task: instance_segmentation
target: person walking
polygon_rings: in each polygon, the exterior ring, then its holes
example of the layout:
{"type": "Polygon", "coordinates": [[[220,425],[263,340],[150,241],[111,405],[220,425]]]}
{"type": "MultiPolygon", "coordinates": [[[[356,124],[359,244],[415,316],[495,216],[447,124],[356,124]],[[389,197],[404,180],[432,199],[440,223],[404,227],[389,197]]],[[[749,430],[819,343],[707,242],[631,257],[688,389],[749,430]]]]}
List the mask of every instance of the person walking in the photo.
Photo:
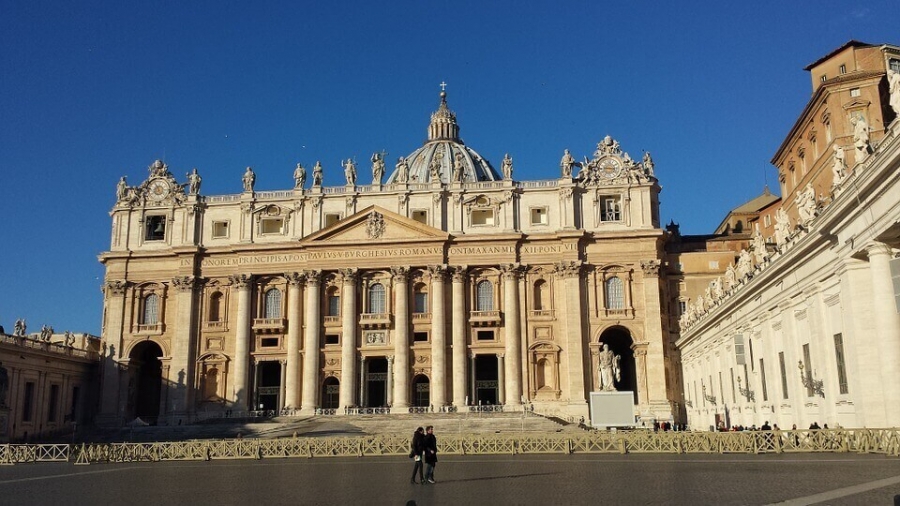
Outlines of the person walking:
{"type": "Polygon", "coordinates": [[[437,445],[436,438],[433,432],[433,426],[427,426],[424,441],[425,457],[426,467],[425,476],[428,483],[434,484],[434,468],[437,462],[437,445]]]}
{"type": "Polygon", "coordinates": [[[425,484],[426,482],[423,472],[423,454],[425,450],[425,436],[423,427],[418,427],[415,431],[411,443],[411,447],[409,457],[414,459],[415,464],[410,482],[412,484],[420,483],[425,484]],[[417,472],[419,476],[419,482],[416,481],[416,476],[417,472]]]}

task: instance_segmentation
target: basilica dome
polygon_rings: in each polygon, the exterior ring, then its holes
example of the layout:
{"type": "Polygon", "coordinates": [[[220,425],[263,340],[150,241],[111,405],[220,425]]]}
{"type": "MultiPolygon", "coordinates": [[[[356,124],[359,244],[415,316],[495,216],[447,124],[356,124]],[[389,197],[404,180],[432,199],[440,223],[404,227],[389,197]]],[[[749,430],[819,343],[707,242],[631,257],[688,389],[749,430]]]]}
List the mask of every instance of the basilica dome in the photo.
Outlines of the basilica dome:
{"type": "MultiPolygon", "coordinates": [[[[464,182],[493,181],[502,179],[486,159],[464,144],[459,135],[459,127],[456,122],[456,116],[447,106],[446,93],[442,91],[440,95],[441,101],[439,108],[431,116],[431,120],[428,130],[428,138],[424,145],[405,158],[408,167],[407,178],[408,183],[426,183],[432,181],[432,174],[437,174],[443,183],[450,183],[456,181],[456,176],[464,182]],[[454,167],[457,162],[460,166],[461,174],[455,174],[454,167]]],[[[386,184],[403,182],[403,172],[397,167],[387,179],[386,184]]]]}

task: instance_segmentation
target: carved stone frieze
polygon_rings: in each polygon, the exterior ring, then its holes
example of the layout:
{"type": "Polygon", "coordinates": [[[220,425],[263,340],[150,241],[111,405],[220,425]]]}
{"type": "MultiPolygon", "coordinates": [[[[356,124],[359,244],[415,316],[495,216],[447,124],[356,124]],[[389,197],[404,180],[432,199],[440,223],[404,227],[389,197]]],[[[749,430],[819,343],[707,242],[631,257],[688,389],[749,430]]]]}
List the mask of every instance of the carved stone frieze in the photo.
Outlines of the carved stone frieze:
{"type": "Polygon", "coordinates": [[[373,212],[369,214],[366,225],[366,233],[369,239],[378,239],[384,234],[386,227],[384,216],[378,212],[373,212]]]}

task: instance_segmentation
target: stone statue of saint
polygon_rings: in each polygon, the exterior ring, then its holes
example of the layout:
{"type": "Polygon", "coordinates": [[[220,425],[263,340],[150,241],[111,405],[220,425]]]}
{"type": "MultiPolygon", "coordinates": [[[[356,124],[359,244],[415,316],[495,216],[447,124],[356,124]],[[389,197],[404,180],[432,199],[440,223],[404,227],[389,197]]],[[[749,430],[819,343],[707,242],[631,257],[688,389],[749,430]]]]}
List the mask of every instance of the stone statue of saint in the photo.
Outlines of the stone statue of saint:
{"type": "Polygon", "coordinates": [[[122,176],[117,184],[116,191],[117,200],[120,201],[125,199],[127,195],[127,189],[128,189],[126,181],[126,176],[122,176]]]}
{"type": "Polygon", "coordinates": [[[762,235],[758,227],[757,227],[752,241],[753,253],[756,264],[759,265],[764,263],[768,255],[765,239],[762,235]]]}
{"type": "Polygon", "coordinates": [[[429,173],[431,182],[441,182],[441,178],[440,173],[441,163],[439,159],[436,157],[432,159],[429,165],[429,173]]]}
{"type": "Polygon", "coordinates": [[[356,179],[357,175],[355,163],[350,158],[341,164],[344,168],[344,173],[346,181],[346,184],[352,186],[356,184],[356,179]]]}
{"type": "Polygon", "coordinates": [[[600,383],[599,391],[616,391],[614,381],[621,381],[620,363],[621,357],[615,354],[609,349],[608,345],[604,343],[602,349],[599,353],[598,358],[598,368],[600,383]]]}
{"type": "Polygon", "coordinates": [[[887,72],[889,87],[889,95],[890,93],[889,103],[897,116],[900,117],[900,73],[889,69],[887,72]]]}
{"type": "Polygon", "coordinates": [[[737,272],[740,279],[742,279],[750,276],[752,269],[752,259],[750,253],[746,249],[742,249],[739,256],[737,268],[737,272]]]}
{"type": "Polygon", "coordinates": [[[456,152],[454,159],[453,169],[452,174],[452,178],[454,182],[463,182],[465,178],[465,167],[464,158],[461,152],[456,152]]]}
{"type": "Polygon", "coordinates": [[[803,191],[799,191],[795,199],[799,216],[798,223],[799,225],[806,226],[815,218],[817,211],[817,205],[815,191],[809,182],[803,191]]]}
{"type": "Polygon", "coordinates": [[[572,176],[573,167],[575,163],[575,159],[571,154],[568,149],[564,149],[564,154],[560,162],[561,173],[561,177],[567,178],[572,176]]]}
{"type": "Polygon", "coordinates": [[[733,263],[730,263],[725,273],[725,289],[730,290],[736,283],[737,276],[735,268],[733,263]]]}
{"type": "Polygon", "coordinates": [[[197,170],[198,169],[194,168],[191,173],[187,175],[190,195],[198,195],[200,190],[202,179],[199,175],[197,170]]]}
{"type": "Polygon", "coordinates": [[[712,294],[717,300],[722,298],[724,294],[722,285],[722,281],[721,277],[717,277],[716,279],[711,282],[712,288],[712,294]]]}
{"type": "Polygon", "coordinates": [[[252,192],[254,188],[256,176],[252,168],[248,166],[242,178],[243,187],[245,192],[252,192]]]}
{"type": "Polygon", "coordinates": [[[396,182],[401,183],[407,183],[409,176],[409,167],[407,161],[404,157],[400,157],[395,167],[397,176],[396,177],[396,182]]]}
{"type": "Polygon", "coordinates": [[[654,163],[649,152],[645,152],[643,158],[642,164],[644,171],[645,175],[649,178],[654,177],[654,163]]]}
{"type": "Polygon", "coordinates": [[[381,185],[385,167],[382,155],[378,153],[374,153],[371,158],[372,166],[373,181],[372,183],[377,185],[381,185]]]}
{"type": "Polygon", "coordinates": [[[513,160],[507,152],[502,161],[501,167],[504,180],[508,180],[512,179],[513,167],[513,160]]]}
{"type": "Polygon", "coordinates": [[[294,171],[293,175],[295,183],[295,189],[302,189],[305,185],[307,177],[306,169],[302,165],[301,163],[297,163],[297,165],[294,171]]]}
{"type": "Polygon", "coordinates": [[[776,245],[780,247],[787,242],[791,232],[791,224],[789,216],[783,208],[779,208],[775,216],[776,221],[775,228],[776,245]]]}
{"type": "Polygon", "coordinates": [[[845,156],[843,148],[836,144],[833,144],[833,162],[832,166],[833,178],[833,187],[841,184],[846,176],[846,165],[845,156]]]}
{"type": "Polygon", "coordinates": [[[871,151],[871,148],[869,142],[869,130],[866,120],[861,116],[856,116],[851,118],[851,122],[854,127],[854,145],[856,149],[856,161],[857,163],[866,158],[871,151]]]}
{"type": "Polygon", "coordinates": [[[323,182],[323,169],[319,161],[317,161],[313,168],[313,176],[312,187],[321,187],[323,182]]]}

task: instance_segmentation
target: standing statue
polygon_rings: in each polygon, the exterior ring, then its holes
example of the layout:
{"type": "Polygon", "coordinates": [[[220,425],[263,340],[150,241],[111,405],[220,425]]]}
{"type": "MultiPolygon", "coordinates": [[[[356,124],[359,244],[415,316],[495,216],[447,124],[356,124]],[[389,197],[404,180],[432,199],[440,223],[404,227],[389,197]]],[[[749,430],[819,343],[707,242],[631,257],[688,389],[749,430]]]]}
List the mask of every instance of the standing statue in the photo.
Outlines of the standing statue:
{"type": "Polygon", "coordinates": [[[126,176],[122,176],[118,183],[117,182],[116,191],[117,201],[120,201],[126,198],[128,189],[126,181],[126,176]]]}
{"type": "Polygon", "coordinates": [[[355,163],[351,159],[347,159],[346,162],[342,162],[342,166],[344,167],[344,173],[347,185],[352,186],[356,184],[356,179],[357,175],[355,163]]]}
{"type": "Polygon", "coordinates": [[[608,345],[604,343],[602,349],[598,356],[598,368],[600,384],[599,391],[616,391],[614,381],[621,381],[620,363],[621,357],[615,354],[609,349],[608,345]]]}
{"type": "Polygon", "coordinates": [[[645,152],[643,158],[642,164],[644,171],[645,176],[649,178],[654,177],[654,163],[649,152],[645,152]]]}
{"type": "Polygon", "coordinates": [[[723,298],[724,294],[722,277],[718,277],[712,281],[712,292],[714,296],[717,300],[723,298]]]}
{"type": "Polygon", "coordinates": [[[313,168],[313,176],[312,187],[321,187],[323,182],[323,169],[319,161],[317,161],[313,168]]]}
{"type": "Polygon", "coordinates": [[[75,341],[75,335],[69,331],[67,330],[66,329],[64,336],[64,342],[65,346],[70,347],[72,347],[75,341]]]}
{"type": "Polygon", "coordinates": [[[294,171],[293,176],[295,183],[295,189],[301,189],[305,186],[307,175],[306,170],[301,163],[297,163],[297,165],[294,171]]]}
{"type": "Polygon", "coordinates": [[[575,164],[575,159],[570,153],[568,149],[564,149],[564,154],[560,162],[561,173],[561,177],[566,178],[571,177],[574,164],[575,164]]]}
{"type": "Polygon", "coordinates": [[[762,235],[758,227],[757,226],[752,242],[753,254],[757,265],[760,265],[764,263],[768,255],[765,239],[762,235]]]}
{"type": "Polygon", "coordinates": [[[243,187],[245,192],[252,192],[254,188],[256,176],[252,168],[248,166],[242,178],[243,187]]]}
{"type": "Polygon", "coordinates": [[[23,317],[23,319],[17,319],[14,326],[15,331],[15,335],[22,337],[26,337],[27,326],[26,321],[23,317]]]}
{"type": "Polygon", "coordinates": [[[871,152],[871,147],[869,143],[869,130],[866,120],[861,116],[855,116],[851,119],[851,123],[854,127],[854,145],[856,149],[856,157],[855,162],[858,163],[865,159],[867,155],[871,152]]]}
{"type": "Polygon", "coordinates": [[[780,247],[787,242],[791,232],[791,225],[789,216],[783,208],[776,210],[775,221],[776,219],[775,230],[776,245],[780,247]]]}
{"type": "Polygon", "coordinates": [[[189,195],[198,195],[200,190],[202,179],[199,175],[197,170],[195,167],[190,174],[187,174],[189,190],[189,195]]]}
{"type": "Polygon", "coordinates": [[[407,183],[409,176],[409,167],[407,161],[404,157],[400,157],[395,167],[396,171],[396,182],[401,183],[407,183]]]}
{"type": "Polygon", "coordinates": [[[503,180],[508,180],[512,179],[513,167],[513,160],[507,152],[502,161],[501,167],[503,175],[503,180]]]}
{"type": "Polygon", "coordinates": [[[441,163],[439,158],[435,156],[432,160],[429,165],[429,173],[431,182],[441,182],[441,177],[440,173],[441,163]]]}
{"type": "Polygon", "coordinates": [[[815,191],[809,182],[803,191],[798,192],[795,201],[799,215],[798,224],[805,227],[815,218],[817,211],[817,205],[815,191]]]}
{"type": "Polygon", "coordinates": [[[888,78],[890,96],[889,101],[890,105],[897,116],[900,117],[900,73],[889,69],[887,74],[888,78]]]}
{"type": "Polygon", "coordinates": [[[732,261],[727,268],[725,274],[725,290],[729,290],[735,286],[737,277],[736,270],[732,261]]]}
{"type": "Polygon", "coordinates": [[[465,178],[465,167],[464,158],[461,152],[457,151],[455,155],[454,160],[452,175],[452,181],[462,183],[465,178]]]}
{"type": "Polygon", "coordinates": [[[752,269],[752,261],[751,257],[749,253],[746,249],[742,249],[740,253],[738,262],[737,271],[740,280],[749,277],[751,273],[752,269]]]}
{"type": "Polygon", "coordinates": [[[843,181],[846,176],[846,167],[845,156],[843,148],[836,144],[833,144],[833,162],[832,166],[833,178],[833,187],[839,186],[843,181]]]}
{"type": "Polygon", "coordinates": [[[371,160],[372,164],[373,184],[377,185],[381,185],[385,167],[382,155],[378,153],[373,153],[371,160]]]}

